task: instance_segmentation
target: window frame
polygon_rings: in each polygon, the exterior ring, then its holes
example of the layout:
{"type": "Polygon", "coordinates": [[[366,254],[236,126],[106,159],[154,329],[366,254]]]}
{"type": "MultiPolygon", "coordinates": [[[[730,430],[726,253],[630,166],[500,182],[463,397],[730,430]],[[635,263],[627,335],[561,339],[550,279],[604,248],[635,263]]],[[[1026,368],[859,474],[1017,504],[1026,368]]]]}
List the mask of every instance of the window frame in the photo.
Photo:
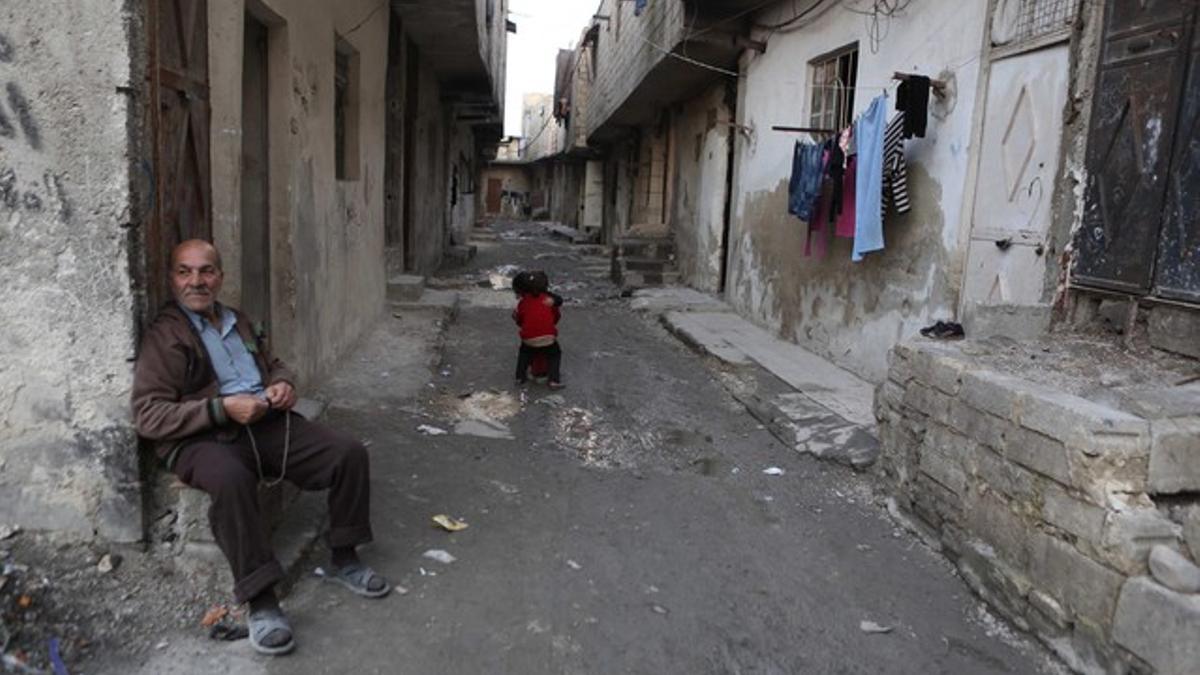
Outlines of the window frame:
{"type": "Polygon", "coordinates": [[[837,131],[846,127],[853,121],[860,51],[858,41],[822,54],[808,62],[809,93],[807,105],[807,123],[811,128],[837,131]]]}

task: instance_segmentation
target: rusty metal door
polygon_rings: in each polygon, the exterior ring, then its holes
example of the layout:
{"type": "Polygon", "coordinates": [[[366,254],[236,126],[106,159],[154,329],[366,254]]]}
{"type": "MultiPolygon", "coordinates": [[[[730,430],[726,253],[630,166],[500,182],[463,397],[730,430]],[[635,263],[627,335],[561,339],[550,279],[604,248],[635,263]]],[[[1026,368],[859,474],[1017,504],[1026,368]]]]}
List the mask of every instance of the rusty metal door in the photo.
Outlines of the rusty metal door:
{"type": "Polygon", "coordinates": [[[1149,293],[1153,284],[1174,142],[1190,48],[1188,39],[1195,16],[1196,0],[1109,0],[1086,160],[1088,171],[1082,229],[1078,238],[1078,259],[1074,275],[1079,284],[1139,294],[1149,293]]]}
{"type": "Polygon", "coordinates": [[[211,240],[211,217],[209,145],[210,111],[208,77],[208,0],[145,0],[148,32],[147,119],[149,123],[151,162],[155,196],[146,228],[147,289],[152,313],[171,296],[167,270],[171,250],[181,241],[194,238],[211,240]]]}
{"type": "Polygon", "coordinates": [[[1158,262],[1156,273],[1156,294],[1168,298],[1200,303],[1200,17],[1196,17],[1192,23],[1188,71],[1182,90],[1183,99],[1174,139],[1174,149],[1170,173],[1167,184],[1158,262]]]}
{"type": "Polygon", "coordinates": [[[487,214],[492,215],[498,214],[501,208],[502,186],[501,179],[489,178],[487,182],[486,205],[487,214]]]}

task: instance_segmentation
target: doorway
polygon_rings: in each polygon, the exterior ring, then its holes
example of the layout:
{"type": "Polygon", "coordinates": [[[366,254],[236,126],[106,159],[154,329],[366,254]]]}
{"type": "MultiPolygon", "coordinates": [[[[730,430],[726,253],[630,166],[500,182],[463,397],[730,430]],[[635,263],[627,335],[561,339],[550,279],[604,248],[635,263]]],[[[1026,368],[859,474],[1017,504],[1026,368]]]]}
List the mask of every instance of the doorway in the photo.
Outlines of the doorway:
{"type": "Polygon", "coordinates": [[[269,132],[268,27],[247,12],[245,18],[242,109],[241,196],[241,278],[242,282],[241,305],[246,314],[260,321],[269,334],[271,301],[270,226],[270,185],[269,132]]]}

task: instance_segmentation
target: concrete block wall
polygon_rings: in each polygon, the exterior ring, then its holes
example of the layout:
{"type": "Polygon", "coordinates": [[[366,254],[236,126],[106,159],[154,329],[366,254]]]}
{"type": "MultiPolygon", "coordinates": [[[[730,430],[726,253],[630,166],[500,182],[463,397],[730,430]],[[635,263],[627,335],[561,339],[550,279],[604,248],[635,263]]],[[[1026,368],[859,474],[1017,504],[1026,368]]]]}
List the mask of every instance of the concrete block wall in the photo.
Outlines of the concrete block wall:
{"type": "Polygon", "coordinates": [[[130,3],[59,0],[5,0],[0,6],[0,284],[4,289],[0,326],[0,523],[58,532],[71,537],[134,541],[141,537],[141,505],[137,447],[128,405],[138,315],[136,289],[130,280],[141,259],[135,222],[137,184],[145,180],[136,158],[143,72],[134,48],[138,19],[126,10],[130,3]]]}
{"type": "Polygon", "coordinates": [[[1200,561],[1200,391],[1169,392],[1181,405],[1143,407],[1153,412],[1134,414],[1135,406],[1114,407],[977,365],[966,348],[938,343],[903,343],[890,352],[887,380],[878,387],[875,406],[882,446],[881,467],[901,509],[908,511],[952,560],[974,591],[1020,628],[1031,631],[1078,671],[1195,673],[1200,661],[1200,595],[1167,588],[1149,566],[1150,551],[1159,544],[1182,555],[1184,568],[1200,561]]]}
{"type": "Polygon", "coordinates": [[[634,16],[634,3],[620,0],[604,0],[596,14],[610,17],[599,31],[596,49],[595,79],[588,98],[587,127],[589,136],[605,122],[630,95],[638,84],[642,82],[653,67],[667,57],[661,49],[671,50],[682,41],[685,30],[685,8],[683,0],[657,0],[648,4],[641,16],[634,16]]]}

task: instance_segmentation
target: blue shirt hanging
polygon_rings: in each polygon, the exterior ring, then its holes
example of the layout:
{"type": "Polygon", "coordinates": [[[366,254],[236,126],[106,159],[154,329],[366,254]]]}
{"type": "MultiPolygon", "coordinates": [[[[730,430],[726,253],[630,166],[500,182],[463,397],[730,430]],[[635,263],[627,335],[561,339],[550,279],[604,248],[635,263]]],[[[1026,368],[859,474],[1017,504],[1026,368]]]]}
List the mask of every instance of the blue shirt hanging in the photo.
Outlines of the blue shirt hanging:
{"type": "Polygon", "coordinates": [[[806,222],[811,221],[819,193],[823,174],[823,146],[811,143],[796,142],[793,151],[792,173],[789,182],[789,199],[788,212],[806,222]]]}
{"type": "Polygon", "coordinates": [[[856,221],[852,257],[852,261],[861,261],[866,253],[882,250],[884,246],[881,215],[884,150],[887,106],[885,96],[878,96],[855,124],[854,133],[857,145],[856,186],[856,221]]]}

